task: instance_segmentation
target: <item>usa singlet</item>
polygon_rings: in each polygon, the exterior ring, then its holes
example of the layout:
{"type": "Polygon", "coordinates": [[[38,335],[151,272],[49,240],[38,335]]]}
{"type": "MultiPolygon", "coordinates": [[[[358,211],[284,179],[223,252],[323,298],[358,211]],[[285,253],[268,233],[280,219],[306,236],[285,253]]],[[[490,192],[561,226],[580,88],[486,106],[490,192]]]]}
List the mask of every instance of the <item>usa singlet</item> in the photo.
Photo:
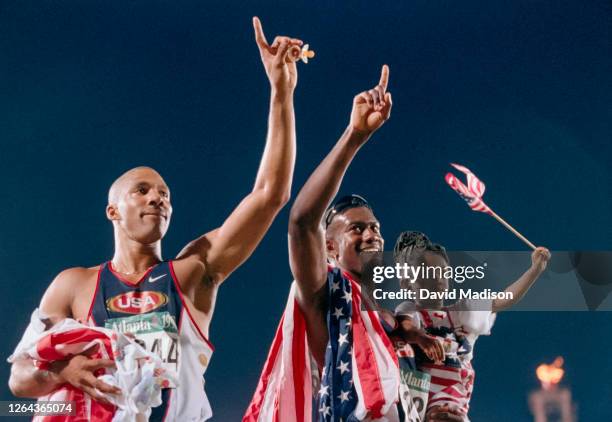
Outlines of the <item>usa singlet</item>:
{"type": "Polygon", "coordinates": [[[172,261],[164,261],[149,269],[138,282],[132,283],[122,278],[120,274],[113,270],[110,261],[100,266],[96,288],[88,316],[95,325],[126,333],[131,333],[142,346],[161,357],[165,367],[174,371],[178,377],[178,386],[169,384],[162,391],[162,405],[152,409],[150,421],[203,421],[212,417],[212,411],[204,390],[204,375],[213,351],[213,346],[199,329],[186,305],[174,271],[172,261]]]}

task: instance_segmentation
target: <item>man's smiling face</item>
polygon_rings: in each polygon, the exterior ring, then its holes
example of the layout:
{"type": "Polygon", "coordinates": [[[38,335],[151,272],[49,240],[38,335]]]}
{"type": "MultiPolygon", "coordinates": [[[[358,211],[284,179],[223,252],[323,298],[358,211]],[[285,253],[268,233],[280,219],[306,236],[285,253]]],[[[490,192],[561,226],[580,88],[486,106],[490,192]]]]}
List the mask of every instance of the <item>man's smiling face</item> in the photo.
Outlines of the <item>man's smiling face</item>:
{"type": "Polygon", "coordinates": [[[384,240],[380,231],[380,224],[369,207],[354,207],[336,215],[326,231],[327,247],[328,256],[337,263],[340,268],[358,277],[361,276],[363,259],[367,259],[368,254],[383,252],[384,240]]]}

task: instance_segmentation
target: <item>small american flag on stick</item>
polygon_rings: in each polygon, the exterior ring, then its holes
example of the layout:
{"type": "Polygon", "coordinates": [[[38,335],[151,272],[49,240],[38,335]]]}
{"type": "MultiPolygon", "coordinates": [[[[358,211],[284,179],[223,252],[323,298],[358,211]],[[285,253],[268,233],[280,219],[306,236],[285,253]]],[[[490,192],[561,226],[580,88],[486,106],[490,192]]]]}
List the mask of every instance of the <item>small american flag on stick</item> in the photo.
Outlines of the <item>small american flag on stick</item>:
{"type": "Polygon", "coordinates": [[[480,180],[467,167],[457,164],[451,163],[452,166],[463,173],[467,176],[467,186],[452,173],[448,172],[445,177],[445,180],[449,186],[465,200],[470,208],[475,211],[483,212],[492,216],[512,232],[530,247],[535,250],[536,246],[504,220],[500,217],[488,206],[484,202],[482,198],[485,191],[485,184],[480,180]]]}

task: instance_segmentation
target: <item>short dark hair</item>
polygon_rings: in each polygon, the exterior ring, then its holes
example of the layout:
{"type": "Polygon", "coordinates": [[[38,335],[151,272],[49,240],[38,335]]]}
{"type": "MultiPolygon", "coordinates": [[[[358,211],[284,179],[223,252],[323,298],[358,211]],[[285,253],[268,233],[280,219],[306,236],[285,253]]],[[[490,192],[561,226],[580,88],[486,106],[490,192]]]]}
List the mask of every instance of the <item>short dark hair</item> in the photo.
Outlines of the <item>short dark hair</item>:
{"type": "Polygon", "coordinates": [[[324,226],[326,230],[329,227],[333,220],[336,215],[341,213],[349,209],[354,208],[361,207],[365,207],[373,211],[371,206],[366,199],[359,195],[351,194],[342,197],[335,201],[327,210],[324,217],[324,226]]]}

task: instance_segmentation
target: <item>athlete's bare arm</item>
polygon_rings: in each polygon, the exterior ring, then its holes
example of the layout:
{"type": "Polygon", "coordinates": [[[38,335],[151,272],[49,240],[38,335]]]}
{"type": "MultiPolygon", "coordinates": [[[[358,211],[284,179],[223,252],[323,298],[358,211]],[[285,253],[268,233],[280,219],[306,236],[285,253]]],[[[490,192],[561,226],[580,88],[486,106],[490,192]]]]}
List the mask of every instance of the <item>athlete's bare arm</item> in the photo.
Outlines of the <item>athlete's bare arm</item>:
{"type": "Polygon", "coordinates": [[[265,70],[271,86],[271,91],[268,133],[261,163],[252,192],[248,194],[220,227],[188,244],[180,253],[175,264],[178,277],[197,308],[199,299],[206,302],[206,296],[210,296],[210,289],[202,288],[193,284],[201,284],[203,280],[216,286],[224,280],[250,256],[265,234],[278,213],[289,200],[295,157],[295,124],[293,104],[293,93],[297,83],[297,71],[295,62],[286,63],[287,52],[291,46],[303,44],[300,40],[282,36],[276,37],[272,44],[268,44],[258,18],[254,18],[253,23],[256,41],[265,70]]]}
{"type": "Polygon", "coordinates": [[[530,268],[517,280],[504,291],[513,293],[512,298],[504,299],[497,298],[493,301],[492,308],[492,312],[498,312],[509,308],[520,301],[546,268],[547,264],[551,257],[550,251],[543,247],[538,247],[533,251],[531,256],[532,264],[530,268]]]}
{"type": "MultiPolygon", "coordinates": [[[[113,360],[95,359],[90,359],[86,356],[78,355],[69,360],[54,364],[47,370],[40,370],[35,367],[32,360],[26,359],[17,361],[12,365],[9,386],[13,394],[18,397],[36,398],[50,393],[62,384],[69,383],[99,400],[104,401],[94,387],[101,391],[118,394],[119,390],[100,381],[92,373],[101,367],[110,367],[114,365],[113,360]]],[[[91,302],[97,269],[85,268],[71,268],[60,273],[53,281],[43,296],[39,309],[45,325],[49,328],[65,318],[79,319],[84,321],[87,317],[88,309],[91,302]]]]}
{"type": "Polygon", "coordinates": [[[309,178],[299,193],[292,207],[289,220],[289,246],[290,266],[298,287],[298,301],[307,316],[310,338],[321,339],[321,343],[326,343],[327,337],[324,321],[318,307],[320,293],[325,283],[327,270],[325,236],[321,223],[325,211],[338,191],[340,184],[347,169],[358,150],[383,123],[389,118],[392,104],[390,93],[386,92],[389,71],[386,65],[382,67],[379,85],[370,90],[360,93],[354,99],[349,125],[332,150],[309,178]]]}
{"type": "Polygon", "coordinates": [[[445,352],[441,343],[435,338],[429,335],[422,329],[415,325],[411,317],[404,315],[399,315],[397,319],[399,323],[401,331],[399,331],[404,341],[415,344],[420,347],[427,357],[434,362],[441,364],[445,358],[445,352]]]}

